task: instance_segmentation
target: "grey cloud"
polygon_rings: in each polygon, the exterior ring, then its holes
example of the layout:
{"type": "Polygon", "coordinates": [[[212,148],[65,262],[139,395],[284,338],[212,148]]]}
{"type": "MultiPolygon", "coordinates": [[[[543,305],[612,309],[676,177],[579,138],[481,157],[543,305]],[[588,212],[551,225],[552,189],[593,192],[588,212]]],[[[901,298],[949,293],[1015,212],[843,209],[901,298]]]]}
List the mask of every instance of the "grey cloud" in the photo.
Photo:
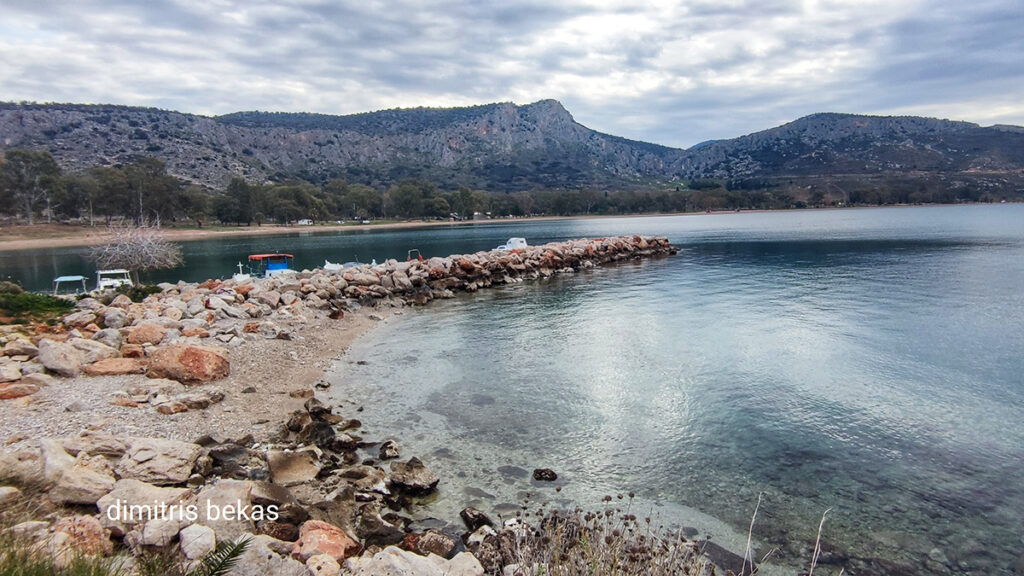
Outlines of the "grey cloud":
{"type": "MultiPolygon", "coordinates": [[[[788,0],[729,2],[691,0],[661,12],[643,5],[601,9],[590,4],[528,1],[349,2],[229,2],[85,0],[74,2],[7,0],[2,10],[6,24],[28,32],[0,35],[0,99],[14,100],[115,102],[211,113],[258,109],[347,113],[400,105],[480,103],[515,99],[559,98],[580,122],[604,132],[676,146],[749,133],[819,111],[882,113],[953,106],[981,113],[1021,91],[1024,15],[1014,0],[988,0],[960,5],[936,0],[900,20],[866,13],[845,2],[824,3],[824,16],[812,22],[802,3],[788,0]],[[561,27],[581,17],[647,18],[649,25],[635,31],[609,28],[553,41],[561,27]],[[807,75],[784,82],[773,81],[782,70],[808,65],[807,75]],[[649,85],[631,85],[642,75],[649,85]],[[720,78],[730,78],[729,86],[717,86],[720,78]],[[825,54],[837,63],[820,63],[825,54]]],[[[1020,106],[1010,113],[1009,120],[1024,124],[1024,106],[1020,106]]]]}

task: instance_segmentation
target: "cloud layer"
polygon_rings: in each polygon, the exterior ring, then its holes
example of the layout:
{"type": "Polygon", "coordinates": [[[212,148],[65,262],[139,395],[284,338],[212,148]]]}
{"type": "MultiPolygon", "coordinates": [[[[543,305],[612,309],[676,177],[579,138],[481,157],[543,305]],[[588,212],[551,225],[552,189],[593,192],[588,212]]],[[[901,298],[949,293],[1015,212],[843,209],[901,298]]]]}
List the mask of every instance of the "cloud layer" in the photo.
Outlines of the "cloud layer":
{"type": "Polygon", "coordinates": [[[975,0],[967,4],[940,0],[701,0],[636,2],[612,1],[413,1],[245,0],[75,0],[5,0],[0,7],[0,100],[119,103],[214,115],[241,110],[306,111],[341,114],[396,107],[467,105],[498,101],[526,103],[546,98],[560,99],[581,123],[603,132],[680,147],[765,129],[810,113],[827,111],[882,114],[916,114],[990,123],[1024,124],[1024,11],[1017,0],[975,0]]]}

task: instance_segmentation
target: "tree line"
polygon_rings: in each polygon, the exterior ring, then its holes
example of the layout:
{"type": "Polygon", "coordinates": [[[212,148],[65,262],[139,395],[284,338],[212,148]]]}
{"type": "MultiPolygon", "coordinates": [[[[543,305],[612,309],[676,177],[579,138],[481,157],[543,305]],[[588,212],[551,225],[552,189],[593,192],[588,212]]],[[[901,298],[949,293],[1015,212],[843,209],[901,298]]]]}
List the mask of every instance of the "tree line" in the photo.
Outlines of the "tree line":
{"type": "Polygon", "coordinates": [[[302,220],[317,221],[383,219],[427,219],[472,218],[474,214],[496,217],[542,215],[631,214],[717,210],[802,208],[813,206],[998,200],[978,194],[977,188],[933,189],[923,184],[892,182],[880,187],[858,188],[854,185],[810,186],[755,180],[699,180],[635,191],[602,190],[596,188],[494,192],[460,187],[447,191],[424,179],[407,178],[383,189],[335,178],[318,184],[299,179],[255,184],[236,177],[222,190],[209,190],[170,175],[162,161],[146,156],[124,165],[95,167],[82,173],[66,174],[48,151],[7,150],[0,159],[0,213],[23,218],[31,224],[40,220],[83,220],[93,225],[127,220],[136,224],[191,221],[200,227],[211,220],[238,225],[287,224],[302,220]]]}

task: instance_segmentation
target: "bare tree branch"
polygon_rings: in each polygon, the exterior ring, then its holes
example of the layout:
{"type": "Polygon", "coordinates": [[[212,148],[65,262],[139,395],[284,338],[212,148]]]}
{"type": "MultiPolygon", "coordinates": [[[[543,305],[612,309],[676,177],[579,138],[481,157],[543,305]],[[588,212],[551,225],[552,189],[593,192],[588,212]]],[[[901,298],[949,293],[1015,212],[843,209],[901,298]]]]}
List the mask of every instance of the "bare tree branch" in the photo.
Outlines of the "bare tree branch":
{"type": "Polygon", "coordinates": [[[91,256],[100,268],[123,268],[132,272],[134,281],[138,282],[138,272],[147,270],[173,268],[183,263],[182,251],[177,244],[167,241],[162,231],[155,227],[143,225],[141,226],[110,227],[111,237],[106,243],[92,247],[91,256]]]}

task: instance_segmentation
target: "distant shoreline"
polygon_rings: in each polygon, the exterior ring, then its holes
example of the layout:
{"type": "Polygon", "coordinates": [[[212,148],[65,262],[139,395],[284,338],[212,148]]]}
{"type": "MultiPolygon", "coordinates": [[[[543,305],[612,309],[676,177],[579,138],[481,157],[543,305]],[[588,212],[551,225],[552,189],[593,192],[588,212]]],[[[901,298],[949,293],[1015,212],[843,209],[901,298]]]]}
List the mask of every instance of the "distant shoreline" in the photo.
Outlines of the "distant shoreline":
{"type": "MultiPolygon", "coordinates": [[[[931,204],[915,205],[907,204],[878,206],[832,207],[766,210],[762,209],[734,210],[719,210],[708,212],[681,212],[603,215],[546,216],[454,221],[415,221],[389,222],[381,224],[283,226],[276,225],[225,227],[216,227],[207,229],[191,228],[165,228],[164,233],[169,241],[192,241],[222,237],[245,237],[299,233],[326,234],[349,231],[400,229],[425,227],[474,225],[479,224],[593,219],[644,218],[675,216],[699,216],[753,213],[853,210],[922,207],[938,207],[991,205],[987,203],[962,203],[958,204],[931,204]]],[[[8,252],[37,249],[89,246],[100,243],[108,237],[105,226],[88,227],[71,225],[37,223],[32,227],[21,225],[10,227],[0,227],[0,252],[8,252]],[[31,231],[45,228],[54,234],[41,237],[24,237],[31,231]],[[62,234],[54,228],[65,228],[68,233],[62,234]]]]}

